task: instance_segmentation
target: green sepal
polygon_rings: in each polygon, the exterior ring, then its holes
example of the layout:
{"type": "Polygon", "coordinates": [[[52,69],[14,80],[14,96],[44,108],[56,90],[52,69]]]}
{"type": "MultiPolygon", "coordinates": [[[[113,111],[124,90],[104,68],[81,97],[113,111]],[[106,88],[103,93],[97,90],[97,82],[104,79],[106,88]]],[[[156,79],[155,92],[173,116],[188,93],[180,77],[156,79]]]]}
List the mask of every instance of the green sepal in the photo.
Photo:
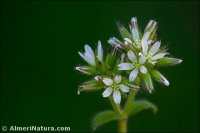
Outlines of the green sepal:
{"type": "Polygon", "coordinates": [[[120,115],[117,113],[113,111],[107,110],[109,111],[104,111],[99,113],[95,115],[92,121],[92,129],[95,130],[99,127],[111,121],[120,119],[120,115]]]}
{"type": "Polygon", "coordinates": [[[119,24],[118,23],[118,28],[122,37],[125,38],[129,38],[133,43],[134,41],[132,35],[125,27],[119,24]]]}
{"type": "Polygon", "coordinates": [[[109,53],[106,58],[106,65],[110,67],[115,65],[116,63],[116,54],[114,53],[109,53]]]}

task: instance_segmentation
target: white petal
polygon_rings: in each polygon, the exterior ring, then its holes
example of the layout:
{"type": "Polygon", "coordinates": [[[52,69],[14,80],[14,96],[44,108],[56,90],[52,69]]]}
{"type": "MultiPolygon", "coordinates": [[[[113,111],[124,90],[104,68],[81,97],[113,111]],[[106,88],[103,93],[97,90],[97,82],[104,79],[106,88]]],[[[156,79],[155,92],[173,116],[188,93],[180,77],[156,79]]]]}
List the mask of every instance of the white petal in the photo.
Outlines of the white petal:
{"type": "Polygon", "coordinates": [[[114,79],[114,80],[116,83],[120,83],[121,81],[121,75],[117,75],[114,79]]]}
{"type": "Polygon", "coordinates": [[[103,51],[102,46],[100,41],[98,41],[97,53],[97,57],[99,61],[102,61],[103,57],[103,51]]]}
{"type": "Polygon", "coordinates": [[[146,60],[146,57],[143,55],[141,55],[139,59],[139,63],[142,64],[144,64],[146,60]]]}
{"type": "Polygon", "coordinates": [[[90,65],[95,66],[95,59],[94,56],[92,56],[89,53],[85,53],[83,54],[83,53],[79,52],[78,53],[86,62],[89,63],[90,65]],[[85,55],[84,54],[85,54],[85,55]]]}
{"type": "Polygon", "coordinates": [[[129,92],[129,87],[126,86],[122,84],[120,84],[119,87],[122,92],[129,92]]]}
{"type": "Polygon", "coordinates": [[[132,31],[132,35],[134,39],[136,42],[140,39],[139,36],[139,31],[137,27],[134,28],[130,31],[132,31]]]}
{"type": "Polygon", "coordinates": [[[138,74],[138,70],[136,69],[135,69],[130,73],[129,77],[129,81],[134,81],[138,74]]]}
{"type": "Polygon", "coordinates": [[[148,38],[149,38],[150,32],[146,32],[146,34],[145,32],[142,38],[142,42],[147,42],[148,38]]]}
{"type": "Polygon", "coordinates": [[[112,91],[112,89],[113,88],[109,87],[102,93],[103,97],[107,97],[111,95],[112,91]]]}
{"type": "Polygon", "coordinates": [[[142,39],[141,44],[142,42],[142,49],[145,54],[146,54],[148,49],[148,45],[147,41],[149,37],[150,33],[151,32],[147,32],[143,35],[142,39]]]}
{"type": "Polygon", "coordinates": [[[91,54],[93,57],[94,55],[94,53],[90,46],[86,44],[85,47],[85,52],[91,54]]]}
{"type": "Polygon", "coordinates": [[[85,59],[90,65],[95,66],[95,59],[94,55],[89,54],[91,53],[85,52],[85,59]]]}
{"type": "Polygon", "coordinates": [[[152,60],[156,60],[161,58],[165,56],[165,55],[169,53],[159,53],[155,55],[152,57],[152,60]]]}
{"type": "Polygon", "coordinates": [[[156,42],[156,44],[155,42],[149,51],[150,54],[153,55],[157,52],[160,47],[160,42],[156,42]]]}
{"type": "Polygon", "coordinates": [[[148,73],[147,72],[147,70],[145,66],[141,66],[140,68],[140,72],[144,74],[148,73]]]}
{"type": "Polygon", "coordinates": [[[109,78],[104,78],[103,80],[104,84],[108,85],[106,86],[111,86],[113,84],[113,80],[109,78]]]}
{"type": "Polygon", "coordinates": [[[129,59],[133,62],[136,62],[137,60],[135,55],[130,49],[127,54],[129,59]]]}
{"type": "Polygon", "coordinates": [[[129,70],[133,69],[133,65],[130,63],[122,63],[118,65],[118,70],[129,70]]]}
{"type": "Polygon", "coordinates": [[[86,62],[85,58],[85,55],[83,53],[79,52],[78,53],[86,62]]]}
{"type": "Polygon", "coordinates": [[[120,104],[121,100],[121,95],[119,91],[120,90],[115,90],[113,93],[113,98],[116,104],[120,104]]]}

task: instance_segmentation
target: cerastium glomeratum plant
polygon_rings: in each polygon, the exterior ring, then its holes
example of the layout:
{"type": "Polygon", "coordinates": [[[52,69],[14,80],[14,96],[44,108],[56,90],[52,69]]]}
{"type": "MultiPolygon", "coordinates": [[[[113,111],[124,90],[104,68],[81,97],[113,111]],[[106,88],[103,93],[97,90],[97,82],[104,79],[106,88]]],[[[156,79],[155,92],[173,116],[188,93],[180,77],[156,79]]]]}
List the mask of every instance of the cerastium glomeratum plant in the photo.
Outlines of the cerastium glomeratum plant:
{"type": "Polygon", "coordinates": [[[81,57],[86,61],[86,65],[78,66],[74,69],[84,74],[88,75],[93,78],[89,80],[80,85],[78,89],[78,94],[83,91],[100,91],[103,98],[109,98],[111,104],[113,108],[113,110],[104,111],[97,114],[93,119],[92,123],[92,127],[94,130],[98,127],[104,124],[113,120],[118,120],[118,132],[127,132],[127,120],[132,116],[145,109],[151,109],[155,112],[157,111],[157,107],[152,103],[145,100],[135,100],[135,95],[141,90],[145,90],[151,94],[154,89],[152,78],[159,82],[165,85],[165,86],[169,86],[169,82],[158,69],[160,67],[164,67],[179,64],[183,60],[170,57],[168,56],[170,55],[167,51],[165,46],[161,46],[161,41],[157,37],[156,33],[157,27],[157,22],[153,20],[150,20],[143,32],[139,30],[137,18],[133,17],[129,26],[130,31],[123,26],[119,24],[118,25],[119,30],[122,37],[122,41],[121,41],[114,37],[110,38],[108,41],[111,47],[109,51],[108,50],[104,50],[100,41],[98,41],[97,48],[95,51],[90,46],[86,44],[84,47],[84,52],[78,52],[81,57]],[[120,104],[122,99],[126,101],[124,106],[120,104]]]}

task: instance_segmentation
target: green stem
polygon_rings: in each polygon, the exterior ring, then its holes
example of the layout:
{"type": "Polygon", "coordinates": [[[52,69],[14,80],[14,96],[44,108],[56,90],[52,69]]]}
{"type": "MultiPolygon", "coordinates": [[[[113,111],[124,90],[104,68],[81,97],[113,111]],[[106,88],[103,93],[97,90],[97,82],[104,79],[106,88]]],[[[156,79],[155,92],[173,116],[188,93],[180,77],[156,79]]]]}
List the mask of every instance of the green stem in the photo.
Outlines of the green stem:
{"type": "Polygon", "coordinates": [[[130,106],[131,108],[134,101],[136,93],[135,91],[131,91],[129,94],[128,98],[124,107],[124,113],[127,114],[128,114],[130,110],[130,106]]]}
{"type": "Polygon", "coordinates": [[[129,111],[131,106],[132,106],[135,96],[136,92],[135,91],[131,91],[129,94],[129,95],[123,110],[120,109],[120,106],[115,103],[112,97],[110,97],[110,101],[113,108],[115,112],[117,112],[121,117],[118,121],[118,132],[121,133],[127,133],[127,128],[128,118],[126,114],[128,114],[129,111]]]}
{"type": "Polygon", "coordinates": [[[127,133],[127,128],[128,118],[126,116],[122,117],[122,118],[118,120],[118,132],[121,133],[127,133]]]}
{"type": "Polygon", "coordinates": [[[110,100],[113,110],[114,108],[114,111],[121,115],[121,111],[120,106],[115,103],[113,98],[111,97],[110,96],[110,100]]]}

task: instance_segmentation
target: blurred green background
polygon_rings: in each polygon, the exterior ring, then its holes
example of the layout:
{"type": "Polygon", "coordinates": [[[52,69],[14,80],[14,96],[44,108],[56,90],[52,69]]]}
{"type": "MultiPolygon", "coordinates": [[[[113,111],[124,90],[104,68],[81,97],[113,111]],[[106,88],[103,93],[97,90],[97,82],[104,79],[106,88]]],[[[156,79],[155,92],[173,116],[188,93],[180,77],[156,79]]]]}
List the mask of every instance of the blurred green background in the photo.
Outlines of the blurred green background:
{"type": "MultiPolygon", "coordinates": [[[[140,93],[137,98],[140,99],[147,99],[155,103],[159,109],[158,113],[154,115],[149,111],[142,112],[135,117],[129,120],[129,132],[199,132],[200,128],[199,115],[199,39],[199,2],[183,2],[179,1],[175,2],[143,1],[116,1],[103,2],[97,1],[87,1],[83,2],[79,1],[27,1],[29,2],[21,1],[1,1],[1,59],[1,125],[10,125],[27,126],[32,125],[55,126],[71,126],[71,132],[91,132],[90,122],[95,114],[103,110],[110,109],[109,101],[101,96],[102,92],[86,93],[77,94],[77,86],[89,77],[80,74],[74,71],[75,66],[84,63],[77,53],[78,50],[82,50],[85,43],[90,44],[94,49],[98,40],[102,41],[104,47],[108,47],[107,41],[109,37],[115,36],[120,38],[115,21],[119,21],[127,26],[132,16],[136,16],[142,29],[144,28],[150,19],[155,19],[159,23],[158,35],[163,44],[167,44],[169,48],[168,50],[174,57],[183,58],[183,64],[173,67],[165,68],[161,70],[171,83],[169,87],[165,87],[155,82],[155,92],[151,95],[144,93],[140,93]]],[[[116,122],[112,122],[100,128],[95,132],[112,131],[116,131],[117,126],[116,122]]]]}

